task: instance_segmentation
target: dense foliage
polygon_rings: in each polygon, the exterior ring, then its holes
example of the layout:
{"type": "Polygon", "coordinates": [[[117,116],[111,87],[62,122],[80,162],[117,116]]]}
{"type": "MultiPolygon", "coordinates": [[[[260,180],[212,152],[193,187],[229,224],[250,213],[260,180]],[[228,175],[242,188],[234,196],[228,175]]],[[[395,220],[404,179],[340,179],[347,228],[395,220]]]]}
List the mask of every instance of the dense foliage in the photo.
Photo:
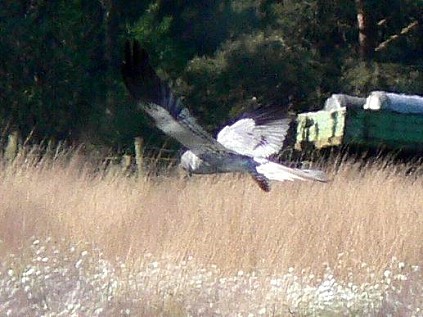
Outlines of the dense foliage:
{"type": "Polygon", "coordinates": [[[332,93],[339,92],[363,95],[374,89],[381,89],[406,93],[423,94],[423,0],[417,0],[343,0],[279,1],[261,0],[183,1],[154,0],[146,1],[110,0],[88,1],[6,0],[0,3],[0,123],[3,135],[17,129],[24,136],[30,134],[36,139],[52,138],[121,147],[131,143],[134,136],[143,135],[148,142],[159,142],[143,114],[137,112],[122,84],[119,67],[123,42],[130,37],[138,38],[150,52],[160,74],[167,79],[180,94],[185,96],[185,102],[209,129],[213,130],[225,120],[256,103],[263,104],[276,104],[298,112],[322,107],[322,101],[332,93]],[[361,29],[356,14],[363,14],[365,23],[361,29]]]}

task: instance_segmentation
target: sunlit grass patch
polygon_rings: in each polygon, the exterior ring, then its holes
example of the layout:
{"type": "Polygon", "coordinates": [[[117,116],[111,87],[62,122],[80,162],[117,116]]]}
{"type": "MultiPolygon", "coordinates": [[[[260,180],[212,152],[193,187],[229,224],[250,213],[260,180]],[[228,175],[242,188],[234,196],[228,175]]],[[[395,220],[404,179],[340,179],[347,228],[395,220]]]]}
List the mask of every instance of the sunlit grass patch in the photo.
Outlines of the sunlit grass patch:
{"type": "Polygon", "coordinates": [[[11,164],[3,164],[0,169],[0,315],[19,316],[236,316],[402,316],[420,316],[423,303],[422,263],[423,245],[423,181],[419,173],[421,165],[404,166],[383,162],[376,162],[366,165],[344,161],[340,162],[337,169],[327,164],[326,169],[333,180],[328,184],[295,182],[275,184],[270,193],[261,192],[250,178],[237,175],[202,176],[181,179],[175,173],[141,176],[131,175],[107,168],[100,168],[82,156],[66,153],[55,157],[32,160],[24,156],[11,164]]]}

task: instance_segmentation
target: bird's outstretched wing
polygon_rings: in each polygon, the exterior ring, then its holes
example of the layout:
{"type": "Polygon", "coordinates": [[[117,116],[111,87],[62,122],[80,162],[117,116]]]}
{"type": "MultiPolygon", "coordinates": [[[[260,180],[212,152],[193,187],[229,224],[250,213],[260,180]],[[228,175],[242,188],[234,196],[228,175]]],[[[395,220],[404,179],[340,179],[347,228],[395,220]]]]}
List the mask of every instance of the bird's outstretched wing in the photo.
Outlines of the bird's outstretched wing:
{"type": "Polygon", "coordinates": [[[292,119],[281,115],[282,110],[275,107],[268,108],[262,107],[252,112],[243,114],[239,119],[232,124],[224,127],[217,135],[217,140],[227,148],[240,154],[252,157],[259,157],[264,158],[277,153],[281,150],[292,119]]]}
{"type": "Polygon", "coordinates": [[[198,156],[206,152],[224,153],[231,152],[218,142],[201,127],[191,115],[181,102],[180,98],[175,96],[167,84],[163,82],[154,70],[149,61],[149,57],[146,51],[141,48],[138,41],[127,41],[125,47],[125,56],[122,65],[122,73],[125,84],[130,93],[137,101],[140,107],[154,119],[156,126],[169,136],[174,138],[198,156]]]}

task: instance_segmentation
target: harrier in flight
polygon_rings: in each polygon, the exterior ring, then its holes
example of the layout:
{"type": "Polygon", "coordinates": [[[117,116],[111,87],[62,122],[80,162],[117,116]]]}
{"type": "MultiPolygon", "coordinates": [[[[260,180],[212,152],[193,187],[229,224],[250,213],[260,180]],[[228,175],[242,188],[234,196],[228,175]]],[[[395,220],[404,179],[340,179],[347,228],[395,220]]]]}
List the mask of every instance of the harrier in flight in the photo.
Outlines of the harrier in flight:
{"type": "Polygon", "coordinates": [[[155,122],[155,126],[171,137],[175,139],[188,149],[181,157],[181,166],[191,173],[205,174],[234,172],[249,173],[264,191],[270,191],[270,180],[282,181],[305,180],[319,181],[323,182],[328,180],[322,171],[291,168],[270,160],[269,156],[279,152],[282,146],[289,127],[290,119],[277,117],[274,109],[268,109],[264,108],[245,114],[232,124],[224,127],[218,134],[216,140],[202,128],[177,96],[175,96],[167,84],[161,80],[149,62],[149,56],[136,40],[132,42],[127,41],[125,48],[125,56],[122,65],[122,73],[125,85],[130,93],[138,103],[139,108],[146,112],[155,122]]]}

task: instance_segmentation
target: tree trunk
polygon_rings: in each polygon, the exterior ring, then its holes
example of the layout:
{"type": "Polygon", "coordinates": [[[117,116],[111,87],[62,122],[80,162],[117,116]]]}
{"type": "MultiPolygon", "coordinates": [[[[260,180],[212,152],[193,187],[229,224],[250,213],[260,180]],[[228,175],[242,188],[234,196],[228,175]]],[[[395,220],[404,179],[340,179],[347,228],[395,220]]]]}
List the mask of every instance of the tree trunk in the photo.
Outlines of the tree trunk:
{"type": "Polygon", "coordinates": [[[107,76],[106,81],[108,88],[109,92],[107,94],[106,102],[106,106],[109,110],[114,108],[116,102],[113,87],[114,82],[116,75],[116,69],[119,69],[119,59],[117,53],[116,47],[118,47],[119,21],[119,1],[115,0],[104,0],[102,1],[104,12],[103,22],[104,24],[104,59],[106,63],[107,67],[107,76]]]}
{"type": "Polygon", "coordinates": [[[372,14],[371,9],[365,0],[355,0],[356,4],[359,35],[358,42],[359,40],[359,52],[361,59],[365,61],[369,61],[374,58],[375,46],[376,25],[372,14]]]}

